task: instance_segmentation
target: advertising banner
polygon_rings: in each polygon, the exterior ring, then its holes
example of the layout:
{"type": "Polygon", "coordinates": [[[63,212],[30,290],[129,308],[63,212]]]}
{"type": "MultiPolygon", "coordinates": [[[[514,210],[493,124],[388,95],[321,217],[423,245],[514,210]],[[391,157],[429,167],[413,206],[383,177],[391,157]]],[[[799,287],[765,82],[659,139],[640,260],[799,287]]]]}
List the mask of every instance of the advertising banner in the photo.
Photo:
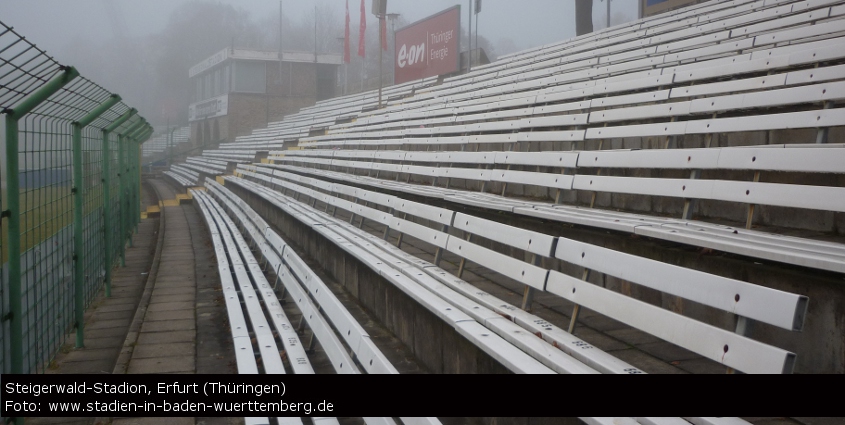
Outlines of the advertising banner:
{"type": "Polygon", "coordinates": [[[189,105],[189,121],[191,122],[209,118],[227,115],[228,111],[228,94],[227,94],[189,105]]]}
{"type": "Polygon", "coordinates": [[[458,5],[416,22],[397,31],[395,35],[395,53],[394,72],[396,84],[432,76],[453,73],[459,70],[460,48],[459,44],[460,6],[458,5]]]}

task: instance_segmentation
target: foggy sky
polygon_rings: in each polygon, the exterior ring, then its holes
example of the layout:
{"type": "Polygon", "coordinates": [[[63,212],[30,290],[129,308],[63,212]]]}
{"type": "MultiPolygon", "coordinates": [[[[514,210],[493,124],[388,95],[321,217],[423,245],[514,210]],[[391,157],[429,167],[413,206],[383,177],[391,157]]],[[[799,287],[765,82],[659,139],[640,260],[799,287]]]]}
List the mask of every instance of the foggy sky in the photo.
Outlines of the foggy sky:
{"type": "MultiPolygon", "coordinates": [[[[187,73],[189,67],[213,52],[235,44],[235,34],[240,34],[239,47],[275,49],[280,0],[0,0],[0,19],[64,65],[76,66],[82,74],[107,89],[121,94],[126,103],[135,107],[148,119],[160,123],[186,121],[191,89],[187,73]],[[217,33],[199,19],[219,19],[227,8],[210,6],[206,3],[227,5],[242,11],[227,16],[233,26],[252,21],[250,31],[232,33],[231,44],[227,35],[222,46],[217,33]],[[197,14],[185,17],[174,15],[191,10],[191,1],[200,1],[207,4],[196,8],[197,14]],[[162,36],[173,37],[167,45],[159,45],[162,36]],[[204,16],[210,10],[218,11],[204,16]]],[[[480,43],[487,39],[492,57],[574,37],[574,0],[483,0],[482,11],[478,16],[480,43]]],[[[329,40],[338,53],[341,45],[335,40],[343,35],[343,18],[346,0],[283,0],[283,10],[288,36],[299,34],[299,40],[287,38],[286,49],[301,49],[314,39],[309,35],[302,39],[302,22],[313,22],[315,4],[337,28],[321,29],[321,40],[329,40]]],[[[468,0],[388,0],[387,12],[401,14],[396,29],[458,4],[461,6],[462,32],[467,28],[468,0]]],[[[612,25],[636,19],[636,0],[612,0],[612,25]]],[[[607,0],[594,0],[593,17],[595,30],[605,28],[607,0]]],[[[360,18],[360,0],[349,0],[350,22],[356,28],[360,18]]],[[[377,19],[370,12],[371,0],[365,0],[369,37],[377,33],[377,19]]],[[[372,77],[373,61],[368,57],[368,66],[358,66],[357,81],[372,77]]],[[[357,34],[352,34],[353,42],[357,46],[357,34]]],[[[229,34],[232,28],[221,30],[229,34]]]]}
{"type": "MultiPolygon", "coordinates": [[[[0,4],[0,19],[63,62],[61,49],[65,48],[69,40],[81,39],[92,40],[118,36],[137,37],[156,33],[164,27],[170,15],[179,5],[189,2],[185,0],[2,0],[0,4]]],[[[479,35],[486,37],[495,45],[508,39],[520,50],[565,39],[574,36],[574,0],[483,0],[482,11],[479,15],[479,35]]],[[[468,0],[388,0],[388,12],[401,14],[406,23],[415,21],[457,4],[461,4],[462,28],[466,28],[468,0]]],[[[295,20],[312,10],[315,2],[336,7],[339,16],[343,16],[346,0],[283,0],[283,12],[287,19],[295,20]]],[[[279,0],[218,0],[247,10],[255,21],[269,16],[278,17],[279,0]]],[[[636,0],[613,0],[611,14],[615,20],[629,21],[636,18],[636,0]]],[[[594,23],[596,30],[605,27],[605,0],[594,0],[594,23]]],[[[350,21],[357,23],[359,19],[360,0],[349,0],[350,21]]],[[[370,13],[371,0],[364,0],[368,16],[368,25],[375,25],[374,17],[370,13]]],[[[338,28],[339,37],[343,30],[338,28]]]]}

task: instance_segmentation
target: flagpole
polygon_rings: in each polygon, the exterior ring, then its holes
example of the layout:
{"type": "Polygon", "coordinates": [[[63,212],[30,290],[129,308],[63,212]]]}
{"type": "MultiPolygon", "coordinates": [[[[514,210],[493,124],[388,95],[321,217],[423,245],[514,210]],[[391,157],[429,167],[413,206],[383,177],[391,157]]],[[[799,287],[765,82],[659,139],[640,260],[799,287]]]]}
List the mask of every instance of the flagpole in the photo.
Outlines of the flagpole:
{"type": "Polygon", "coordinates": [[[348,79],[347,77],[348,67],[351,61],[350,42],[350,25],[349,4],[349,0],[346,0],[345,23],[345,27],[343,41],[343,69],[344,73],[343,78],[343,87],[342,94],[346,96],[348,89],[348,79]]]}
{"type": "Polygon", "coordinates": [[[468,15],[469,26],[468,37],[467,72],[468,74],[471,70],[472,54],[472,0],[469,0],[468,15]]]}

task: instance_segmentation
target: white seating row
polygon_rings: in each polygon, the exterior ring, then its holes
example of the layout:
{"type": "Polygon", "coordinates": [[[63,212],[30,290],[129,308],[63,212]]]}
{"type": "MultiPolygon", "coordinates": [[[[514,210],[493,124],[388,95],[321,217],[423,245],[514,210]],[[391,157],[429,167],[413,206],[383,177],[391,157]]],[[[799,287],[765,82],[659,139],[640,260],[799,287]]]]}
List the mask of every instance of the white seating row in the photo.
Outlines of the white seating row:
{"type": "MultiPolygon", "coordinates": [[[[742,361],[743,353],[727,361],[725,347],[759,347],[759,341],[750,342],[740,335],[713,327],[571,277],[555,270],[548,270],[527,262],[501,254],[438,229],[426,229],[420,225],[368,205],[378,204],[394,213],[424,215],[419,205],[396,209],[399,205],[412,202],[400,198],[261,167],[240,166],[239,173],[262,183],[283,188],[333,207],[344,209],[357,216],[378,222],[389,229],[408,234],[431,245],[473,262],[539,291],[547,291],[687,348],[715,361],[738,362],[732,366],[740,370],[751,371],[759,367],[780,373],[791,371],[794,355],[775,348],[767,355],[761,351],[742,361]],[[341,199],[341,193],[366,203],[362,205],[341,199]],[[678,332],[674,327],[689,329],[701,327],[694,332],[678,332]],[[759,361],[767,357],[774,362],[763,367],[759,361]],[[612,305],[626,305],[625,309],[616,309],[612,305]],[[709,338],[717,339],[719,343],[705,342],[709,338]],[[312,185],[313,190],[297,183],[312,185]]],[[[522,249],[536,259],[540,257],[555,258],[598,272],[614,276],[756,320],[791,330],[800,329],[806,309],[806,298],[754,285],[665,264],[562,238],[557,238],[449,211],[454,218],[449,225],[468,234],[522,249]],[[749,303],[739,307],[739,293],[749,303]],[[771,309],[773,303],[781,303],[782,308],[771,309]]],[[[459,286],[461,269],[455,277],[437,267],[440,255],[436,255],[435,264],[421,267],[426,274],[447,285],[459,286]]],[[[254,190],[262,190],[232,178],[227,179],[254,190]]],[[[317,212],[306,205],[301,207],[313,218],[317,212]]],[[[500,314],[513,314],[513,310],[497,307],[500,314]]],[[[528,328],[531,332],[538,332],[545,337],[548,330],[528,328]]],[[[264,196],[273,196],[272,192],[264,190],[264,196]]],[[[365,246],[385,245],[368,242],[365,246]]],[[[417,259],[410,264],[425,264],[417,259]]],[[[528,323],[537,322],[535,318],[524,321],[528,323]]],[[[326,220],[320,217],[313,224],[326,220]]]]}
{"type": "MultiPolygon", "coordinates": [[[[534,217],[626,232],[721,250],[747,256],[832,271],[845,271],[845,247],[841,244],[773,234],[750,230],[758,205],[837,213],[845,212],[845,190],[834,182],[832,186],[784,182],[760,182],[762,173],[806,173],[835,176],[845,174],[845,145],[780,145],[767,147],[708,148],[702,149],[538,152],[454,152],[306,150],[275,152],[270,157],[279,169],[348,181],[369,186],[534,217]],[[676,199],[677,219],[592,208],[599,193],[676,199]],[[743,210],[744,228],[691,219],[704,201],[734,203],[734,220],[743,210]],[[721,178],[700,179],[701,172],[726,172],[732,170],[742,170],[754,173],[754,178],[744,181],[721,178]],[[515,186],[522,186],[522,190],[554,200],[523,199],[503,195],[515,186]],[[577,201],[579,193],[591,195],[590,208],[560,204],[562,198],[577,201]],[[459,179],[480,182],[479,192],[449,187],[459,179]],[[689,178],[661,178],[660,170],[687,171],[689,178]],[[634,170],[655,170],[644,177],[630,177],[634,170]],[[501,195],[485,191],[491,184],[498,184],[501,195]],[[403,174],[419,183],[394,181],[403,174]],[[433,186],[438,182],[445,182],[446,187],[433,186]],[[538,167],[552,172],[533,171],[538,167]],[[363,171],[373,176],[356,175],[363,171]]],[[[725,207],[715,212],[704,211],[718,221],[724,218],[725,207]]],[[[611,198],[606,208],[624,204],[611,198]]]]}

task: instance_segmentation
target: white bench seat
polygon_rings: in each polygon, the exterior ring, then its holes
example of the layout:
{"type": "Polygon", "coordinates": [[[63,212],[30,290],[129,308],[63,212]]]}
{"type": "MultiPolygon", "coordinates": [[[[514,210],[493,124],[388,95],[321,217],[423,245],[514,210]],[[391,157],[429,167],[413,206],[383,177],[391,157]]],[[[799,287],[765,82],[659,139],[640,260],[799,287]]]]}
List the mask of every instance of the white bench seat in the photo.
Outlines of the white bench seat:
{"type": "MultiPolygon", "coordinates": [[[[741,335],[687,318],[673,319],[676,314],[612,292],[555,271],[549,271],[497,253],[462,239],[447,237],[446,250],[540,290],[547,290],[591,309],[605,314],[701,354],[711,359],[744,371],[776,373],[790,372],[794,364],[794,354],[774,347],[762,345],[741,335]],[[663,318],[657,320],[637,321],[636,316],[626,316],[613,310],[606,310],[605,306],[621,303],[629,307],[624,311],[640,311],[636,314],[653,314],[663,318]],[[679,337],[676,331],[668,330],[672,325],[697,329],[693,334],[699,337],[691,339],[679,337]],[[582,302],[574,301],[572,295],[578,289],[587,294],[582,302]],[[726,347],[734,347],[734,358],[729,358],[721,351],[726,347]],[[757,354],[766,361],[755,362],[757,354]]],[[[555,256],[565,261],[612,275],[752,319],[764,322],[790,330],[801,330],[808,300],[804,297],[665,264],[557,237],[555,256]],[[740,298],[749,302],[740,308],[740,298]]],[[[523,231],[466,215],[456,214],[454,227],[519,247],[539,255],[550,256],[554,239],[540,234],[523,231]]],[[[250,171],[243,171],[253,178],[282,185],[313,198],[339,205],[318,192],[261,176],[250,171]]],[[[383,241],[373,243],[352,235],[353,243],[365,248],[383,245],[383,241]]],[[[377,222],[390,225],[383,213],[373,210],[373,214],[362,214],[377,222]]],[[[393,261],[383,257],[383,267],[393,267],[393,261]]],[[[351,204],[344,204],[353,212],[363,213],[351,204]]],[[[403,270],[412,270],[411,264],[398,267],[403,270]]]]}

